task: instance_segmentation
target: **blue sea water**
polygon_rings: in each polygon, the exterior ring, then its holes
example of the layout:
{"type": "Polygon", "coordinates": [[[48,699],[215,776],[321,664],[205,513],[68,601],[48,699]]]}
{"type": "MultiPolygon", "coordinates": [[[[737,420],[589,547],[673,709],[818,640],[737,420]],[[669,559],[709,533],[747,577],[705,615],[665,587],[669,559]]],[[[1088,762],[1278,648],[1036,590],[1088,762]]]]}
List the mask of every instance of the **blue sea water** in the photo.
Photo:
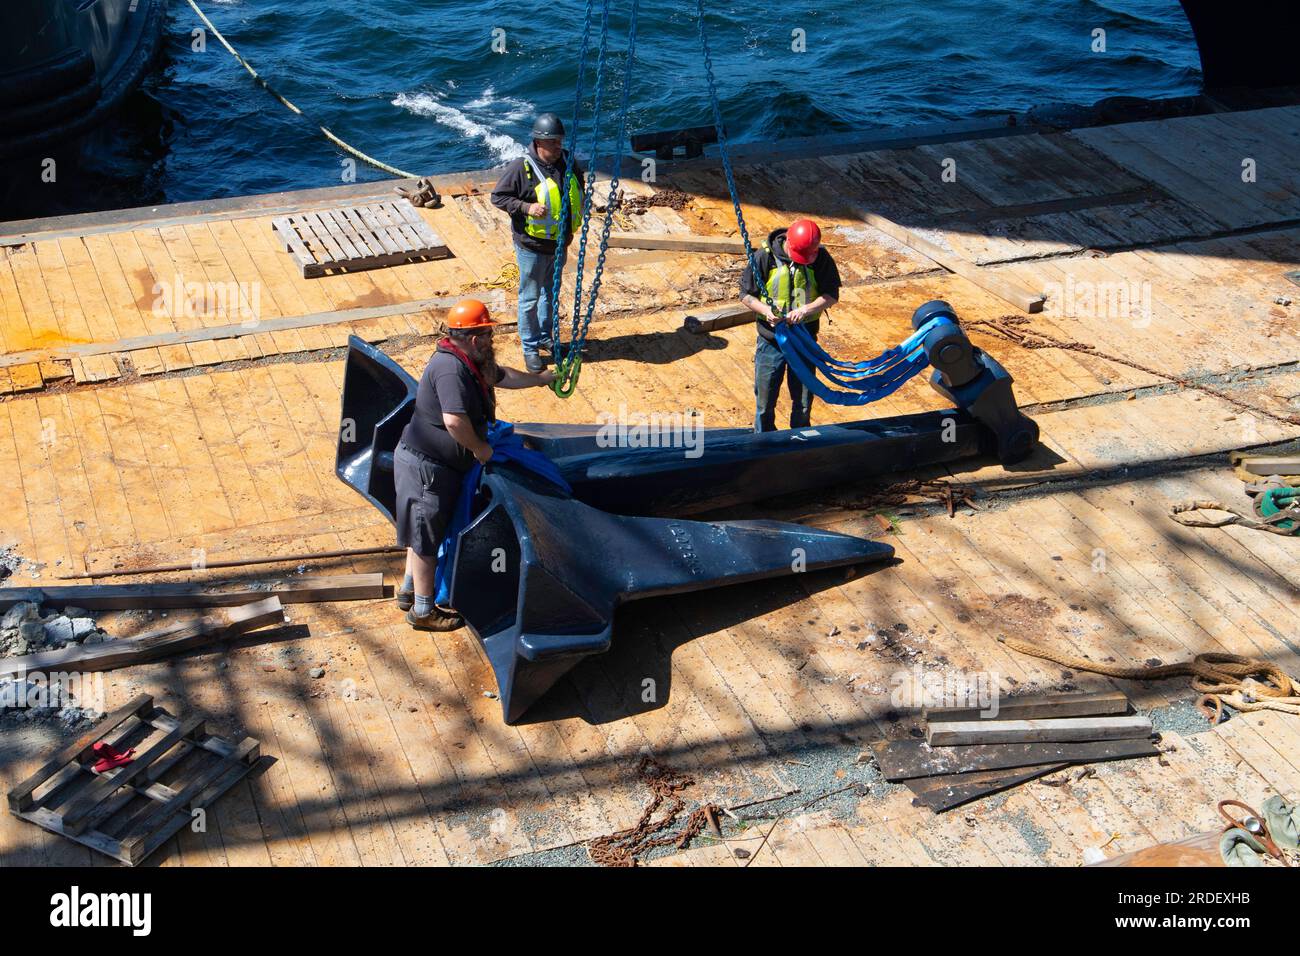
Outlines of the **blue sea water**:
{"type": "MultiPolygon", "coordinates": [[[[709,4],[712,42],[725,117],[732,139],[757,140],[980,117],[1055,102],[1090,104],[1108,95],[1176,96],[1199,90],[1199,60],[1189,25],[1177,0],[844,0],[731,1],[709,4]],[[806,34],[806,53],[791,50],[796,28],[806,34]],[[1093,52],[1096,29],[1105,29],[1106,52],[1093,52]]],[[[423,174],[486,168],[519,154],[535,111],[550,109],[571,117],[585,0],[454,2],[447,0],[198,0],[213,22],[266,79],[315,121],[387,163],[423,174]],[[496,29],[504,30],[505,53],[492,49],[496,29]]],[[[109,134],[91,164],[100,187],[79,201],[88,208],[210,198],[339,184],[345,171],[340,151],[255,84],[213,37],[196,53],[191,32],[202,24],[185,0],[171,0],[165,56],[144,86],[132,113],[109,134]]],[[[692,0],[643,0],[631,90],[630,132],[704,124],[710,119],[692,0]]],[[[621,51],[629,0],[614,0],[613,45],[621,51]]],[[[388,175],[360,165],[359,180],[388,175]]],[[[610,60],[615,73],[624,63],[622,52],[610,60]]]]}

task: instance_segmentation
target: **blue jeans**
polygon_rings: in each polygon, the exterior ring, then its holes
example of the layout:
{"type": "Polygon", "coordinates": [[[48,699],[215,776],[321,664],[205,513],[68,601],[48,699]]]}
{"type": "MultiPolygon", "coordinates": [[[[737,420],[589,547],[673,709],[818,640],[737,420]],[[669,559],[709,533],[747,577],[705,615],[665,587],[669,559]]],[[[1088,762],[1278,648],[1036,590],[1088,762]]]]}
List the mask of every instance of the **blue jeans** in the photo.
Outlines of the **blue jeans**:
{"type": "Polygon", "coordinates": [[[776,431],[775,422],[776,403],[779,396],[783,375],[787,382],[791,400],[790,428],[809,427],[813,396],[805,387],[788,364],[778,345],[759,335],[755,353],[755,389],[756,401],[755,432],[776,431]]]}
{"type": "MultiPolygon", "coordinates": [[[[555,312],[552,294],[556,256],[533,252],[516,245],[515,252],[520,278],[518,301],[518,332],[525,357],[537,357],[539,348],[550,346],[555,312]]],[[[562,246],[558,251],[562,268],[566,252],[562,246]]]]}

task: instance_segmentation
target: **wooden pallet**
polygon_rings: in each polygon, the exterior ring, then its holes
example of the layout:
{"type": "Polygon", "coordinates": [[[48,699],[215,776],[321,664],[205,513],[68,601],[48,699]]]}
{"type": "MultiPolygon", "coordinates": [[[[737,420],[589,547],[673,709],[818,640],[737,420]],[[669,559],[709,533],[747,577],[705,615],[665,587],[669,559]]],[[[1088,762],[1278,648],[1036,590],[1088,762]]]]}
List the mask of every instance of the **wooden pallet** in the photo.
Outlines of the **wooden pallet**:
{"type": "Polygon", "coordinates": [[[141,695],[72,742],[8,795],[9,808],[12,814],[134,867],[190,822],[194,811],[208,806],[246,775],[259,758],[260,741],[248,736],[237,742],[206,733],[202,717],[179,720],[154,704],[150,695],[141,695]],[[98,775],[91,768],[95,761],[94,744],[103,739],[121,751],[135,748],[134,761],[98,775]]]}
{"type": "Polygon", "coordinates": [[[295,258],[301,269],[303,278],[314,278],[340,271],[355,271],[379,268],[416,261],[445,258],[451,254],[449,248],[407,201],[403,200],[308,212],[279,218],[273,221],[273,229],[284,246],[295,258]]]}

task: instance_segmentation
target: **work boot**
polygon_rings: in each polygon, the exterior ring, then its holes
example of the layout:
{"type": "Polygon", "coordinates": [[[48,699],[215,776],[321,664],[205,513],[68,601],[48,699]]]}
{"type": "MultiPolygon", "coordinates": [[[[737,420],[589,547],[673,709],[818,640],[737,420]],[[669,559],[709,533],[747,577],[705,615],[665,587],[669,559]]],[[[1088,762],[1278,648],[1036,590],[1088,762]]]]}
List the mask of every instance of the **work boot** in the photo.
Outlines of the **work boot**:
{"type": "Polygon", "coordinates": [[[544,371],[546,367],[546,363],[537,355],[525,355],[525,366],[527,371],[531,373],[540,373],[544,371]]]}
{"type": "Polygon", "coordinates": [[[403,590],[399,588],[395,593],[395,602],[399,610],[403,611],[407,611],[411,610],[414,604],[415,594],[413,590],[403,590]]]}
{"type": "Polygon", "coordinates": [[[441,632],[454,631],[464,626],[464,619],[459,613],[442,609],[435,606],[429,614],[422,616],[417,616],[413,608],[406,613],[406,620],[413,629],[424,631],[441,632]]]}

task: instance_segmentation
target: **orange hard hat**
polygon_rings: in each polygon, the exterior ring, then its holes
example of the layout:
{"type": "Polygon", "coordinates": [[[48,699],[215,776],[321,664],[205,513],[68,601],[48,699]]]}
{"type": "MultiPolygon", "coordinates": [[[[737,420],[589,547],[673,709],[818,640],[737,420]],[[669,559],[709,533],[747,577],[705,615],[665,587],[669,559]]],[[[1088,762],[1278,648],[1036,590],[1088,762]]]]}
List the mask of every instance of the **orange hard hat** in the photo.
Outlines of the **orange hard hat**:
{"type": "Polygon", "coordinates": [[[815,260],[819,249],[821,238],[820,230],[816,223],[805,218],[792,223],[787,232],[786,249],[791,259],[796,263],[803,265],[809,265],[815,260]]]}
{"type": "Polygon", "coordinates": [[[452,330],[469,330],[492,327],[497,323],[492,320],[488,309],[484,303],[475,299],[466,299],[453,306],[448,315],[448,327],[452,330]]]}

